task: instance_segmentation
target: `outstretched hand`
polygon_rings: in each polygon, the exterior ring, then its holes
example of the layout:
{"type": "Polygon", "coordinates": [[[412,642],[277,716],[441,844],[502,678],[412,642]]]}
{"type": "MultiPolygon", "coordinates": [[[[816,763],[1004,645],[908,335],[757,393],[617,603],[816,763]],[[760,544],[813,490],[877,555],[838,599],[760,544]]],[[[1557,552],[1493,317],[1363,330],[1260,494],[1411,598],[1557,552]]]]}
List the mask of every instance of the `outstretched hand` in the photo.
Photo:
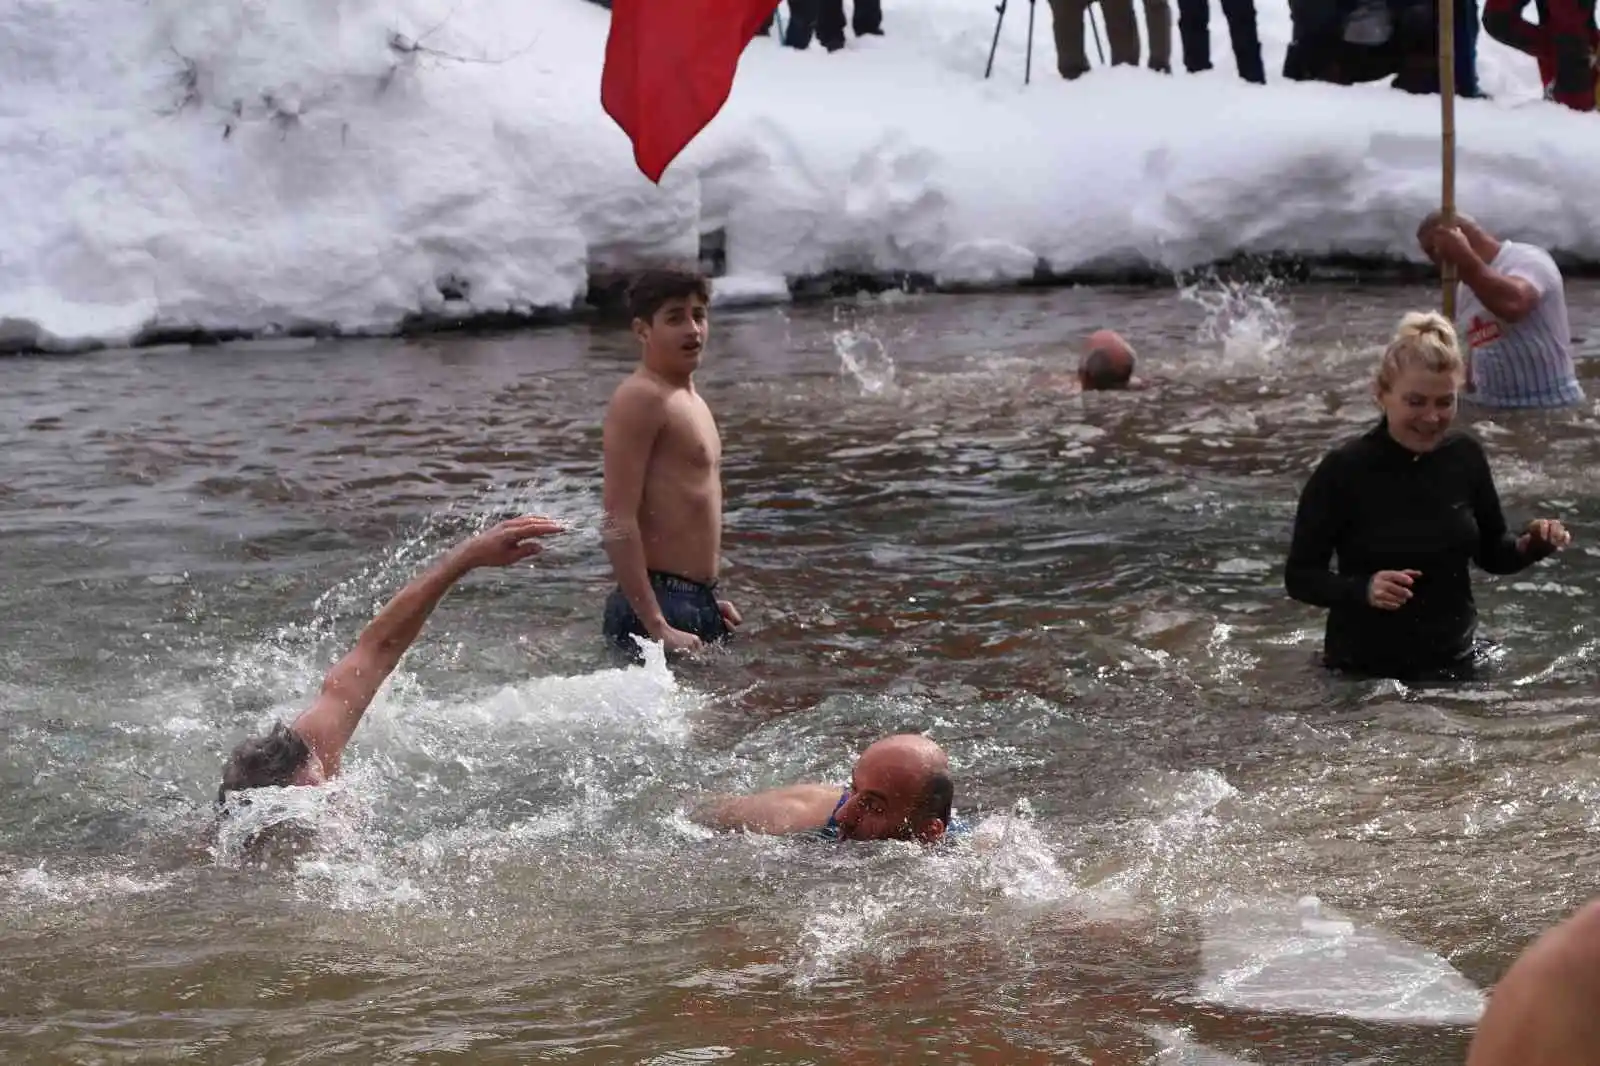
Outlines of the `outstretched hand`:
{"type": "Polygon", "coordinates": [[[508,566],[539,553],[543,549],[536,539],[565,532],[566,528],[559,523],[541,516],[529,515],[501,522],[464,543],[461,549],[464,561],[471,567],[508,566]]]}
{"type": "Polygon", "coordinates": [[[1525,555],[1532,550],[1553,552],[1558,551],[1570,544],[1571,536],[1560,521],[1551,519],[1537,519],[1530,522],[1524,533],[1517,539],[1517,550],[1525,555]]]}

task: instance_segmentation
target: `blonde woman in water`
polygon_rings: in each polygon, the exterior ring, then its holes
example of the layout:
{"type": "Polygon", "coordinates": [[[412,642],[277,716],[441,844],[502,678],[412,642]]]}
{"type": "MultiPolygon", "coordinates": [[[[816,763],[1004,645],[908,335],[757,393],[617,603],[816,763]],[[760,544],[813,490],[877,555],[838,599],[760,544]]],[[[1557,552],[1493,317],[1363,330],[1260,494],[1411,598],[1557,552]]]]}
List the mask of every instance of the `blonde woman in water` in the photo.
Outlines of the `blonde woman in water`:
{"type": "Polygon", "coordinates": [[[1509,532],[1484,449],[1476,438],[1452,426],[1465,367],[1453,326],[1441,314],[1413,312],[1403,318],[1377,369],[1373,393],[1382,416],[1370,430],[1330,451],[1315,468],[1300,497],[1285,573],[1287,593],[1296,600],[1328,610],[1323,657],[1329,667],[1364,675],[1414,680],[1466,677],[1481,650],[1468,564],[1495,574],[1516,573],[1568,545],[1571,537],[1559,521],[1537,518],[1518,534],[1509,532]]]}

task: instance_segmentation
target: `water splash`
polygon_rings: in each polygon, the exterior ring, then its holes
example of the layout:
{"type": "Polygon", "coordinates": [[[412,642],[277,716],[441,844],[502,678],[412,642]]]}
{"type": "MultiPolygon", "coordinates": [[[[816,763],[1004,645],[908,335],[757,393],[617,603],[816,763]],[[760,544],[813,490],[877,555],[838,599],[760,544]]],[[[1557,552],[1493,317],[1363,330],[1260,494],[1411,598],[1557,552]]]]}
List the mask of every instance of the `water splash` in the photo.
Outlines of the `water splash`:
{"type": "Polygon", "coordinates": [[[1179,299],[1200,308],[1205,315],[1196,333],[1197,343],[1220,349],[1222,370],[1239,371],[1270,365],[1288,349],[1294,325],[1291,315],[1282,302],[1285,289],[1282,282],[1273,278],[1258,282],[1233,282],[1208,275],[1179,289],[1179,299]]]}
{"type": "Polygon", "coordinates": [[[263,862],[273,863],[312,853],[326,854],[358,840],[371,814],[370,788],[353,772],[323,786],[261,787],[244,794],[230,793],[218,820],[210,850],[216,866],[237,867],[263,862]]]}
{"type": "Polygon", "coordinates": [[[858,385],[864,395],[882,395],[894,390],[895,364],[882,341],[873,333],[865,329],[853,328],[834,332],[832,342],[840,361],[841,371],[858,385]]]}
{"type": "Polygon", "coordinates": [[[848,960],[870,955],[886,959],[893,955],[894,939],[887,934],[900,909],[897,900],[877,895],[866,895],[856,898],[841,898],[810,915],[800,936],[800,956],[789,984],[802,994],[836,976],[848,960]]]}
{"type": "Polygon", "coordinates": [[[567,532],[544,543],[544,554],[576,558],[600,552],[604,518],[602,499],[591,479],[580,479],[558,474],[547,474],[536,479],[486,486],[478,496],[461,505],[473,531],[477,532],[498,521],[527,514],[537,514],[561,523],[567,532]]]}
{"type": "Polygon", "coordinates": [[[1029,803],[1020,801],[1008,811],[983,817],[967,837],[958,838],[948,847],[928,849],[907,842],[849,846],[825,857],[835,872],[801,895],[796,909],[801,917],[788,984],[802,994],[834,981],[854,981],[864,964],[890,962],[963,926],[1003,938],[1008,930],[1022,929],[1033,916],[1081,898],[1081,890],[1039,828],[1029,803]],[[857,887],[841,894],[837,868],[851,866],[846,882],[857,887]],[[927,915],[940,914],[937,931],[930,928],[927,915]]]}
{"type": "Polygon", "coordinates": [[[1124,829],[1125,838],[1134,843],[1127,866],[1094,885],[1092,895],[1105,901],[1128,900],[1141,897],[1154,900],[1162,910],[1174,911],[1192,903],[1185,898],[1204,885],[1193,881],[1190,874],[1206,865],[1207,855],[1225,821],[1218,808],[1237,795],[1237,790],[1220,772],[1208,769],[1179,774],[1172,781],[1156,785],[1148,799],[1151,808],[1148,817],[1134,821],[1124,829]]]}
{"type": "Polygon", "coordinates": [[[1026,800],[1019,800],[1010,813],[988,816],[973,829],[972,850],[977,866],[977,883],[982,896],[998,896],[1015,902],[1036,904],[1057,902],[1072,898],[1078,891],[1078,885],[1061,866],[1054,852],[1038,829],[1031,806],[1026,800]]]}
{"type": "MultiPolygon", "coordinates": [[[[565,477],[556,476],[523,482],[490,485],[475,496],[449,504],[428,516],[417,528],[395,541],[371,562],[338,581],[317,596],[303,616],[286,621],[255,644],[236,649],[224,664],[220,675],[235,703],[258,704],[263,692],[269,700],[298,699],[318,686],[327,667],[359,630],[408,582],[449,548],[507,518],[538,513],[565,524],[568,533],[544,541],[541,557],[575,558],[596,552],[600,543],[601,505],[592,488],[565,477]]],[[[397,669],[388,688],[403,691],[411,682],[406,671],[397,669]]]]}

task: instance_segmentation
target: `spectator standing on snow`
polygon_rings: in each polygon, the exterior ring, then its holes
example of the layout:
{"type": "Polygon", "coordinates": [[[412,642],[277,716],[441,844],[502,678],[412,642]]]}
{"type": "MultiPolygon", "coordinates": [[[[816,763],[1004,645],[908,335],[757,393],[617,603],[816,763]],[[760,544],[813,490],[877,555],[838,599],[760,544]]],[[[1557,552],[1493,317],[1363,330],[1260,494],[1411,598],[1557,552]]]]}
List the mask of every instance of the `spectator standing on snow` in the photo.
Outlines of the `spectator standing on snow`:
{"type": "MultiPolygon", "coordinates": [[[[846,20],[843,0],[789,0],[790,17],[784,40],[787,46],[802,50],[808,47],[813,36],[831,53],[845,47],[846,20]]],[[[855,0],[850,22],[856,37],[883,35],[881,0],[855,0]]]]}
{"type": "MultiPolygon", "coordinates": [[[[1392,87],[1415,93],[1438,93],[1436,14],[1431,0],[1291,0],[1292,38],[1285,58],[1283,74],[1288,80],[1319,80],[1342,85],[1393,77],[1392,87]]],[[[1473,0],[1462,0],[1454,6],[1456,18],[1456,89],[1460,97],[1481,96],[1476,73],[1476,15],[1473,0]]]]}
{"type": "Polygon", "coordinates": [[[1486,0],[1482,25],[1491,38],[1536,58],[1547,98],[1579,111],[1594,111],[1600,104],[1600,84],[1594,64],[1600,37],[1595,24],[1596,0],[1538,0],[1538,24],[1528,21],[1524,13],[1529,0],[1486,0]]]}
{"type": "MultiPolygon", "coordinates": [[[[1221,6],[1228,26],[1238,74],[1245,81],[1264,85],[1265,77],[1254,0],[1221,0],[1221,6]]],[[[1186,69],[1192,73],[1211,69],[1209,19],[1209,0],[1178,0],[1180,33],[1186,69]]]]}
{"type": "MultiPolygon", "coordinates": [[[[1085,47],[1084,21],[1094,0],[1050,0],[1059,71],[1062,77],[1072,81],[1088,72],[1089,64],[1085,47]]],[[[1103,13],[1110,49],[1112,65],[1138,65],[1141,57],[1141,41],[1132,0],[1097,0],[1103,13]]],[[[1171,72],[1172,18],[1169,0],[1143,0],[1150,47],[1150,68],[1162,72],[1171,72]]]]}

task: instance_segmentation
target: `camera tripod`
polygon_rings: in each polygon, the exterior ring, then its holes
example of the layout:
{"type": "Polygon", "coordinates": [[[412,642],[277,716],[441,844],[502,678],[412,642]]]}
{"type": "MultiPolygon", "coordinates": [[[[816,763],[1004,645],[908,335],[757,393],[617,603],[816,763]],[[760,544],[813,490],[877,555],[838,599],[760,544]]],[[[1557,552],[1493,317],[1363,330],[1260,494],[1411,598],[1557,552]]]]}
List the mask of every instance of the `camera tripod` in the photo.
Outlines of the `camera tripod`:
{"type": "MultiPolygon", "coordinates": [[[[985,80],[991,76],[1000,33],[1009,0],[1001,0],[996,9],[997,19],[985,73],[985,80]]],[[[1037,0],[1028,0],[1029,4],[1027,43],[1025,58],[1025,84],[1031,84],[1031,60],[1033,45],[1033,33],[1037,0]]],[[[1097,54],[1101,64],[1105,65],[1105,54],[1097,21],[1092,4],[1088,9],[1088,16],[1095,43],[1097,54]]]]}

